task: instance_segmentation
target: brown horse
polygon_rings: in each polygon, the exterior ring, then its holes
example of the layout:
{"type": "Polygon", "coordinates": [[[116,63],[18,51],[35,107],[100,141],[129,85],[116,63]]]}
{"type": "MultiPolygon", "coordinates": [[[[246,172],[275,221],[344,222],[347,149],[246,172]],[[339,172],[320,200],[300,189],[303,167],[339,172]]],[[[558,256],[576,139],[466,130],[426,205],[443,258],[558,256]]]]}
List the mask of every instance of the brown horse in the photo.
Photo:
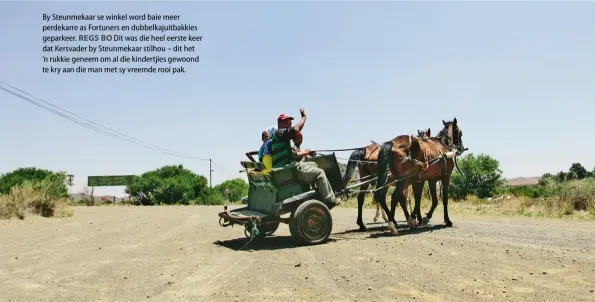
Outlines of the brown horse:
{"type": "MultiPolygon", "coordinates": [[[[373,175],[377,173],[377,163],[380,147],[380,145],[374,143],[364,147],[353,151],[349,159],[343,178],[344,184],[347,184],[352,178],[355,171],[355,167],[357,166],[359,174],[359,179],[363,180],[373,178],[373,175]]],[[[362,213],[365,195],[366,195],[368,188],[378,182],[374,182],[361,185],[357,196],[358,202],[358,214],[357,223],[362,231],[366,230],[362,217],[362,213]]],[[[426,131],[418,130],[418,137],[426,139],[430,137],[431,133],[429,127],[426,131]]],[[[376,203],[377,209],[375,220],[376,221],[379,215],[380,205],[375,198],[373,203],[376,203]]],[[[386,217],[387,209],[382,212],[384,220],[388,222],[386,217]]],[[[409,222],[409,216],[407,212],[406,217],[409,222]]],[[[406,135],[401,137],[411,138],[406,135]]],[[[407,196],[408,191],[404,192],[407,196]]]]}
{"type": "MultiPolygon", "coordinates": [[[[374,199],[379,202],[384,211],[388,211],[386,203],[386,187],[391,184],[395,183],[395,190],[391,197],[391,208],[388,227],[392,235],[398,235],[397,223],[394,219],[396,203],[400,204],[410,227],[414,226],[407,210],[405,203],[405,198],[408,186],[413,184],[417,175],[422,172],[428,172],[429,168],[434,166],[430,166],[427,160],[423,161],[426,144],[419,144],[423,141],[417,138],[404,136],[400,136],[390,141],[385,143],[380,147],[377,170],[377,184],[386,184],[375,190],[374,199]],[[390,177],[387,173],[390,168],[390,177]]],[[[441,131],[441,139],[445,142],[445,146],[451,146],[453,143],[462,148],[461,133],[456,123],[456,119],[452,122],[444,123],[446,128],[441,131]]],[[[415,194],[416,203],[414,211],[417,215],[418,221],[422,221],[421,215],[419,215],[420,208],[421,190],[415,194]]],[[[449,186],[446,178],[442,178],[443,190],[449,186]]],[[[447,210],[444,217],[448,218],[447,210]]],[[[418,178],[417,181],[423,181],[423,179],[418,178]]]]}
{"type": "Polygon", "coordinates": [[[464,149],[462,138],[463,134],[457,123],[456,117],[453,121],[443,122],[444,128],[440,131],[438,135],[427,140],[418,140],[414,141],[411,147],[420,151],[416,153],[415,160],[426,163],[427,167],[418,174],[412,184],[415,201],[415,207],[413,215],[417,217],[417,221],[427,224],[431,218],[438,203],[436,188],[436,182],[441,181],[442,198],[444,209],[444,222],[447,227],[452,227],[452,222],[449,218],[448,211],[448,191],[451,174],[455,164],[455,151],[463,153],[464,149]],[[420,203],[425,181],[428,181],[429,189],[432,201],[432,205],[430,210],[422,220],[420,209],[420,203]]]}
{"type": "MultiPolygon", "coordinates": [[[[385,212],[381,210],[380,204],[374,200],[373,201],[373,202],[376,206],[376,213],[373,220],[375,222],[377,221],[380,215],[381,212],[382,214],[383,220],[388,223],[388,218],[385,212]]],[[[418,129],[417,132],[418,132],[417,137],[422,139],[423,140],[428,140],[431,136],[431,131],[429,127],[427,130],[422,130],[418,129]]],[[[411,205],[412,195],[412,191],[408,190],[408,188],[405,189],[407,193],[405,194],[407,207],[410,213],[413,213],[413,209],[411,205]]],[[[411,218],[416,221],[416,219],[415,215],[411,218]]]]}

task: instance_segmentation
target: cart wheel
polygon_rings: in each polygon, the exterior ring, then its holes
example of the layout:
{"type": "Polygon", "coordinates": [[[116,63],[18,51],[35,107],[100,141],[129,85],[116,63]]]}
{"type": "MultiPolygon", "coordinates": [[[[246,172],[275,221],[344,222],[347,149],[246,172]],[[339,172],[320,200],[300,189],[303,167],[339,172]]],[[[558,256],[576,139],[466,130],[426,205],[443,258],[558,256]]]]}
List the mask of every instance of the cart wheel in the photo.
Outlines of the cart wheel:
{"type": "MultiPolygon", "coordinates": [[[[259,233],[256,237],[255,235],[255,239],[261,239],[267,236],[268,235],[273,234],[271,233],[269,234],[268,230],[266,230],[262,227],[260,226],[258,227],[259,233]]],[[[245,225],[244,233],[247,238],[251,238],[251,235],[252,227],[251,223],[249,223],[245,225]]]]}
{"type": "Polygon", "coordinates": [[[278,228],[280,224],[279,222],[275,222],[273,223],[269,223],[264,226],[262,230],[265,232],[266,236],[269,236],[273,234],[278,228]]]}
{"type": "Polygon", "coordinates": [[[323,203],[317,200],[308,200],[297,207],[290,217],[289,227],[291,235],[301,244],[316,244],[326,242],[332,231],[332,218],[328,207],[323,203]]]}

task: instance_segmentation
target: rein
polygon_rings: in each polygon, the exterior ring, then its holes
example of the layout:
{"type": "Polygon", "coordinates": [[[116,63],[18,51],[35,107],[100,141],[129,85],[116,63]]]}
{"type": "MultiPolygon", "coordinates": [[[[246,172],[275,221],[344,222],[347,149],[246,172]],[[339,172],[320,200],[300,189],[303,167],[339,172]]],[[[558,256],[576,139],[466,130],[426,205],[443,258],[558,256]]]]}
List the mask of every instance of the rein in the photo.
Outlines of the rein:
{"type": "Polygon", "coordinates": [[[368,146],[364,146],[364,147],[353,148],[337,149],[323,149],[313,150],[313,152],[334,152],[349,151],[353,151],[365,148],[368,146]]]}
{"type": "Polygon", "coordinates": [[[457,157],[469,149],[467,148],[465,148],[461,150],[457,150],[455,157],[453,158],[455,166],[455,167],[457,170],[462,176],[464,181],[467,183],[467,178],[466,176],[460,169],[457,162],[457,157]]]}
{"type": "MultiPolygon", "coordinates": [[[[423,171],[425,171],[430,167],[438,163],[441,159],[446,161],[447,159],[446,154],[444,153],[432,159],[428,160],[425,163],[411,157],[409,153],[407,157],[403,158],[402,162],[410,161],[419,166],[421,166],[423,171]]],[[[467,182],[467,178],[465,174],[461,171],[458,165],[456,158],[464,152],[468,150],[468,148],[463,148],[462,150],[455,146],[454,146],[447,149],[451,152],[456,149],[455,155],[453,159],[455,167],[462,176],[465,182],[467,182]]],[[[382,186],[373,190],[365,190],[368,192],[375,192],[383,189],[396,183],[410,178],[418,174],[421,171],[417,171],[388,183],[388,179],[382,186]]],[[[333,149],[321,149],[313,150],[314,153],[321,152],[330,152],[353,151],[366,148],[367,146],[355,148],[333,149]]],[[[353,161],[359,164],[374,164],[375,162],[370,161],[366,161],[346,159],[341,160],[353,161]]],[[[434,142],[428,139],[413,137],[415,136],[411,135],[410,146],[411,146],[413,139],[419,139],[425,142],[434,143],[434,142]]],[[[376,142],[372,141],[373,144],[377,144],[376,142]]]]}

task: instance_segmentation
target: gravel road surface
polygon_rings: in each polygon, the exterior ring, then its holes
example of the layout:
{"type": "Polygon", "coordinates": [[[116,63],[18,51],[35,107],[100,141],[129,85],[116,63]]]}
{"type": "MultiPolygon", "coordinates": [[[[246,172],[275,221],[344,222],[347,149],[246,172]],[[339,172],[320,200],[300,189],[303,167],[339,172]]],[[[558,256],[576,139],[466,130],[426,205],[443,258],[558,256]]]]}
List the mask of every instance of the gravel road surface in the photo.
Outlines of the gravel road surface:
{"type": "Polygon", "coordinates": [[[595,223],[557,220],[537,220],[525,218],[494,218],[452,215],[455,228],[444,228],[440,213],[436,213],[431,226],[410,230],[401,222],[401,236],[389,237],[383,229],[385,223],[372,224],[373,210],[367,210],[364,219],[370,230],[356,233],[356,209],[337,208],[332,211],[334,221],[331,241],[326,244],[307,247],[294,247],[286,225],[281,225],[276,234],[261,243],[252,243],[247,250],[238,250],[246,243],[241,226],[223,228],[218,225],[217,214],[223,207],[74,207],[74,217],[48,219],[30,216],[23,220],[0,221],[0,301],[294,301],[413,301],[475,301],[482,300],[533,301],[595,301],[595,223]]]}

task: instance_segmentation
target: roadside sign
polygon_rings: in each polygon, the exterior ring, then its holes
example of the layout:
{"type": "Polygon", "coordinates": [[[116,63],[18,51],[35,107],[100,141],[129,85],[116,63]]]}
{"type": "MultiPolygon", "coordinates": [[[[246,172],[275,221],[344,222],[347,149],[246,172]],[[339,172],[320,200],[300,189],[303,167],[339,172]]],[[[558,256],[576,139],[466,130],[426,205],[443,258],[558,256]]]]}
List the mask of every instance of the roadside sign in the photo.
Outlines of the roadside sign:
{"type": "Polygon", "coordinates": [[[133,181],[135,175],[117,175],[113,176],[89,176],[88,179],[87,186],[93,187],[98,186],[121,186],[132,185],[133,181]]]}

